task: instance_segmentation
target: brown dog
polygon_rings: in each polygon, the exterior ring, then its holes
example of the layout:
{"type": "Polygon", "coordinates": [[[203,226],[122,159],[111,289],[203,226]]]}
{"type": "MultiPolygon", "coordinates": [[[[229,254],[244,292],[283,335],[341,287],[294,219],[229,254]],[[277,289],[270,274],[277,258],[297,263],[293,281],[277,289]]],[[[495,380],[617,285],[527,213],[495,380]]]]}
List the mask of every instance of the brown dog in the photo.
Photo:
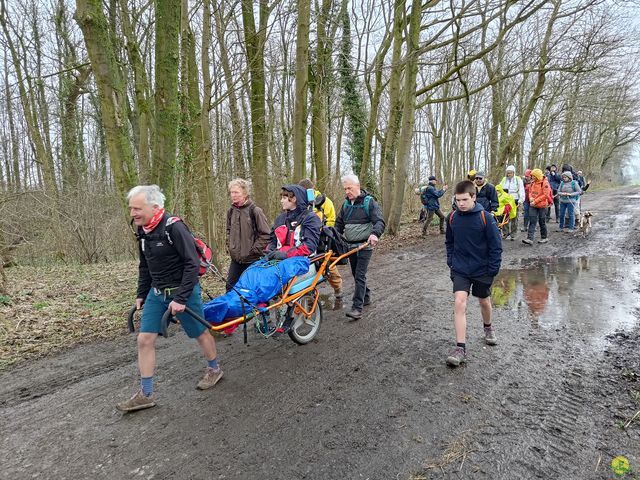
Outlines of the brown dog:
{"type": "Polygon", "coordinates": [[[591,232],[592,227],[592,223],[591,218],[594,214],[590,211],[586,211],[579,217],[578,228],[575,236],[580,236],[585,239],[591,232]]]}

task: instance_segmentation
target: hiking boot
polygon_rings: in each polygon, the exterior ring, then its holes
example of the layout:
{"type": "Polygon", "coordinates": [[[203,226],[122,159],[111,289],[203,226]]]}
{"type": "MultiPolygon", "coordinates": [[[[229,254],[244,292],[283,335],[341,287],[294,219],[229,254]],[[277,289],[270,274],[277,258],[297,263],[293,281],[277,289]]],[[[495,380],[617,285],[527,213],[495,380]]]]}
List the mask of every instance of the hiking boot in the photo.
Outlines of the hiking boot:
{"type": "Polygon", "coordinates": [[[554,232],[562,233],[563,231],[563,229],[562,228],[558,228],[554,230],[556,231],[554,232]]]}
{"type": "Polygon", "coordinates": [[[496,345],[497,341],[494,330],[492,326],[485,326],[484,329],[484,339],[486,344],[489,345],[496,345]]]}
{"type": "Polygon", "coordinates": [[[358,320],[362,318],[362,313],[360,310],[352,309],[352,310],[346,313],[346,316],[350,318],[354,321],[358,320]]]}
{"type": "Polygon", "coordinates": [[[511,235],[507,235],[505,238],[505,240],[512,240],[512,239],[511,235]]]}
{"type": "Polygon", "coordinates": [[[128,400],[117,404],[116,407],[119,411],[126,412],[131,412],[144,409],[150,408],[156,406],[156,398],[154,394],[147,396],[143,394],[142,390],[140,390],[128,400]]]}
{"type": "Polygon", "coordinates": [[[220,380],[223,376],[223,372],[220,368],[214,369],[208,366],[202,379],[198,382],[197,387],[200,390],[205,390],[214,387],[220,380]]]}
{"type": "Polygon", "coordinates": [[[341,288],[334,290],[334,296],[336,299],[340,299],[343,298],[343,292],[341,288]]]}
{"type": "Polygon", "coordinates": [[[363,302],[363,306],[369,306],[371,303],[371,299],[369,298],[365,298],[363,302]]]}
{"type": "Polygon", "coordinates": [[[523,243],[529,245],[533,245],[533,241],[530,239],[527,238],[522,240],[523,243]]]}
{"type": "Polygon", "coordinates": [[[539,240],[538,239],[538,243],[543,244],[548,243],[548,239],[547,238],[543,238],[539,240]]]}
{"type": "Polygon", "coordinates": [[[458,367],[461,363],[465,363],[466,359],[466,354],[465,350],[461,347],[456,347],[452,352],[447,358],[446,361],[447,365],[454,367],[458,367]]]}
{"type": "Polygon", "coordinates": [[[516,239],[515,236],[510,236],[510,240],[513,241],[517,240],[516,239]]]}

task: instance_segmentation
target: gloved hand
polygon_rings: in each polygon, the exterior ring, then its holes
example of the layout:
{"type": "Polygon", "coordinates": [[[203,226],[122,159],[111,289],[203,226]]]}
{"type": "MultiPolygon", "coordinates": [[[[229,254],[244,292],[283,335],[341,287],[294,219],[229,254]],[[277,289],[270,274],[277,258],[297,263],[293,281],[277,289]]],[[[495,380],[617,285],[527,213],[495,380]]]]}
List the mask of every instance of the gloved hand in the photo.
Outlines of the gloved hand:
{"type": "Polygon", "coordinates": [[[273,251],[269,252],[268,257],[269,260],[276,260],[280,261],[285,259],[288,257],[287,256],[286,252],[275,250],[277,251],[273,251]]]}
{"type": "Polygon", "coordinates": [[[375,247],[379,241],[379,239],[375,234],[371,234],[368,239],[368,243],[373,247],[375,247]]]}

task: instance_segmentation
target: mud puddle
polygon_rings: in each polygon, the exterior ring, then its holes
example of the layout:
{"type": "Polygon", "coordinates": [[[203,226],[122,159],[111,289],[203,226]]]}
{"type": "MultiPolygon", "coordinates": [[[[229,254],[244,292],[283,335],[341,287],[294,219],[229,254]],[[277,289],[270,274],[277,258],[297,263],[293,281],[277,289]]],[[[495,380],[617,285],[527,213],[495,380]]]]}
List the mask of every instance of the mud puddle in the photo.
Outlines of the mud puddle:
{"type": "Polygon", "coordinates": [[[617,329],[631,329],[639,323],[635,313],[640,307],[638,294],[640,282],[640,265],[630,260],[616,256],[600,257],[582,256],[578,257],[557,257],[517,260],[509,267],[518,269],[503,270],[496,279],[491,292],[494,306],[517,310],[529,318],[533,326],[545,329],[558,328],[571,328],[580,330],[595,346],[604,346],[604,336],[617,329]]]}

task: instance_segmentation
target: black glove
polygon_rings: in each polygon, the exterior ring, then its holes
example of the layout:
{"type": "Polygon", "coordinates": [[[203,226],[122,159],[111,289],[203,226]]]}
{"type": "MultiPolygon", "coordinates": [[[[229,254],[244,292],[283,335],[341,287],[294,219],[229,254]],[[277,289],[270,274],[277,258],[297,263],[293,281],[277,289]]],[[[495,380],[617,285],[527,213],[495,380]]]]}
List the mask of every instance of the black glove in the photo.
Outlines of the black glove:
{"type": "Polygon", "coordinates": [[[269,252],[268,257],[269,260],[276,260],[280,261],[285,259],[287,258],[287,254],[285,252],[276,250],[276,251],[269,252]]]}

